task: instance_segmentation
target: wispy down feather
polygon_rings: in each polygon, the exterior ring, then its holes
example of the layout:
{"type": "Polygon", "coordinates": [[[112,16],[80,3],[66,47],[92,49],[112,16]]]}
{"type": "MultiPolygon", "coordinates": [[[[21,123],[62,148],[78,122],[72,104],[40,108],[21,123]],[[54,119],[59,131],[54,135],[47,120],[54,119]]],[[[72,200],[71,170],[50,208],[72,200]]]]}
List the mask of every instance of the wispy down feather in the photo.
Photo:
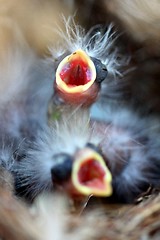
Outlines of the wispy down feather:
{"type": "Polygon", "coordinates": [[[101,60],[101,61],[106,67],[109,73],[114,76],[121,75],[120,68],[126,63],[127,59],[123,57],[119,52],[117,47],[115,46],[115,42],[117,38],[117,35],[113,28],[113,24],[109,25],[106,31],[103,26],[99,25],[92,28],[87,32],[79,25],[75,23],[73,17],[69,17],[68,19],[64,19],[65,31],[60,29],[56,30],[60,40],[58,46],[50,47],[51,54],[53,59],[56,59],[62,55],[66,52],[70,52],[71,53],[77,50],[77,49],[81,49],[85,51],[90,57],[93,57],[101,60]]]}

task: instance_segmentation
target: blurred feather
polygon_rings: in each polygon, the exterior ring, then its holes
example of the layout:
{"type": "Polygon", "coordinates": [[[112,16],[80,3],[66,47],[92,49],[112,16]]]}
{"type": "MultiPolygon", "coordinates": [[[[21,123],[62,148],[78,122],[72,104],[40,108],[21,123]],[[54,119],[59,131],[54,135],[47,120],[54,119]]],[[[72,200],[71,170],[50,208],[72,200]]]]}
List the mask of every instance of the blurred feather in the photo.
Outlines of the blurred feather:
{"type": "Polygon", "coordinates": [[[127,31],[134,39],[147,45],[148,48],[156,48],[159,52],[159,46],[160,48],[159,41],[160,37],[159,33],[160,9],[159,11],[160,4],[159,0],[156,0],[152,1],[152,3],[148,0],[141,2],[137,0],[132,1],[128,0],[126,0],[122,2],[116,0],[114,1],[106,1],[105,3],[106,5],[113,14],[118,18],[119,18],[122,23],[127,30],[127,31]]]}

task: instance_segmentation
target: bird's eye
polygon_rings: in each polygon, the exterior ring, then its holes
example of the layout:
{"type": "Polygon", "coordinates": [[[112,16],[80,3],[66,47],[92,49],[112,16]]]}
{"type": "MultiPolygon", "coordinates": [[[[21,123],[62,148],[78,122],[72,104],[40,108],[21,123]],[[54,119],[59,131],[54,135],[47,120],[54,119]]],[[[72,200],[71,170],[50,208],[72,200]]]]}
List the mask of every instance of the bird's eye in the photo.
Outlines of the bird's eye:
{"type": "Polygon", "coordinates": [[[71,156],[69,154],[61,153],[62,154],[57,154],[53,156],[54,164],[54,165],[51,170],[52,180],[55,183],[62,183],[66,181],[70,178],[72,169],[72,164],[73,160],[71,156]]]}

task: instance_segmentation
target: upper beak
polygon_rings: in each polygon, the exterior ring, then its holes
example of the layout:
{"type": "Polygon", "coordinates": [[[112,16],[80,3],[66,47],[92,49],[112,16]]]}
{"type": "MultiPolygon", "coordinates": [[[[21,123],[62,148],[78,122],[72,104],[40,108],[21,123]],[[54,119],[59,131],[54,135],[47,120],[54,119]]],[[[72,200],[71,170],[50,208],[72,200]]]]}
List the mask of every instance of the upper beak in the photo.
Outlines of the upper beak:
{"type": "Polygon", "coordinates": [[[104,161],[100,154],[99,154],[95,151],[89,148],[85,148],[79,152],[73,164],[72,169],[72,173],[71,177],[72,183],[77,192],[82,195],[106,196],[110,196],[112,193],[112,188],[111,181],[112,183],[112,178],[111,174],[104,161]]]}
{"type": "Polygon", "coordinates": [[[62,60],[58,66],[56,73],[56,79],[55,84],[56,92],[58,92],[58,94],[65,102],[73,104],[84,104],[89,105],[93,103],[96,99],[99,91],[99,88],[97,84],[94,84],[96,79],[96,69],[94,64],[90,57],[83,51],[83,50],[79,49],[73,53],[72,54],[67,56],[62,60]]]}

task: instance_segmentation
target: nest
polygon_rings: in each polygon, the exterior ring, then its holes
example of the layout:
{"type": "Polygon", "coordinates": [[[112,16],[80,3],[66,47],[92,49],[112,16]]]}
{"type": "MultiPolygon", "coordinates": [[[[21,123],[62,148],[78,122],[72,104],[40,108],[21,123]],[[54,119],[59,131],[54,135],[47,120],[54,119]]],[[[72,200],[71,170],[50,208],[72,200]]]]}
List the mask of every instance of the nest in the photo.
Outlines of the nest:
{"type": "Polygon", "coordinates": [[[64,238],[69,239],[89,240],[90,239],[100,240],[129,239],[133,240],[140,239],[159,239],[160,229],[159,216],[160,218],[160,195],[153,193],[144,198],[142,202],[135,205],[101,204],[96,204],[89,207],[89,202],[85,203],[85,206],[73,207],[69,200],[61,196],[42,196],[38,198],[32,206],[26,204],[20,200],[16,199],[8,190],[0,189],[1,196],[0,199],[0,235],[2,239],[13,240],[23,239],[27,240],[32,239],[38,240],[43,239],[55,239],[60,240],[64,238]]]}

